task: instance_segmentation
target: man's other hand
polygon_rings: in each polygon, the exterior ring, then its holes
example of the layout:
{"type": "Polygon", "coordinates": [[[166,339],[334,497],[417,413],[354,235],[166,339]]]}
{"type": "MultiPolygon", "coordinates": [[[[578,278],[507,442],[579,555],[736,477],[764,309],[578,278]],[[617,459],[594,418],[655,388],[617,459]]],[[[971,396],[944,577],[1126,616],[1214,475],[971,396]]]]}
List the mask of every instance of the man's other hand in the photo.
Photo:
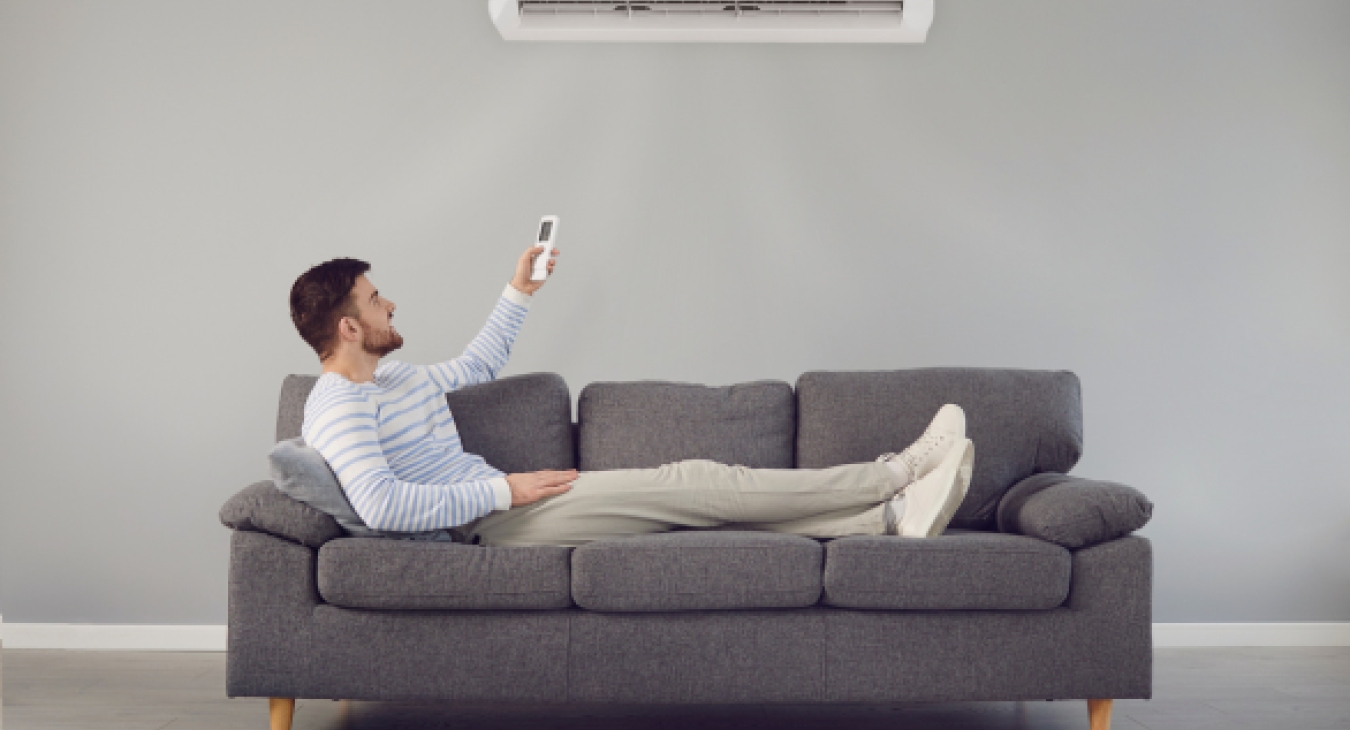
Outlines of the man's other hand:
{"type": "Polygon", "coordinates": [[[506,478],[512,494],[512,507],[527,505],[546,497],[569,491],[572,487],[571,483],[580,473],[574,470],[557,471],[549,470],[527,473],[508,474],[506,478]]]}
{"type": "MultiPolygon", "coordinates": [[[[544,250],[544,246],[534,246],[527,250],[518,261],[514,277],[510,283],[514,288],[528,295],[532,295],[546,283],[547,279],[540,281],[531,281],[531,276],[535,260],[544,250]]],[[[555,258],[560,251],[555,247],[547,264],[548,277],[552,276],[556,262],[555,258]]]]}

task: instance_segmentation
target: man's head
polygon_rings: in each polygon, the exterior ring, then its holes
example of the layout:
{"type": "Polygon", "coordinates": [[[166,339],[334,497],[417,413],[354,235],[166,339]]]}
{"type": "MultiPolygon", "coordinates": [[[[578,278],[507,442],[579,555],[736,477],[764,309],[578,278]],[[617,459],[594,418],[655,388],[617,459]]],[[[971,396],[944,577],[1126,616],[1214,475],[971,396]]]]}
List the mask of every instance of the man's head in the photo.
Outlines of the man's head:
{"type": "Polygon", "coordinates": [[[300,335],[316,352],[323,363],[344,351],[364,352],[379,358],[401,347],[404,339],[391,325],[395,304],[379,295],[375,287],[363,274],[371,268],[367,262],[349,258],[338,258],[315,266],[296,279],[290,294],[291,317],[300,335]]]}

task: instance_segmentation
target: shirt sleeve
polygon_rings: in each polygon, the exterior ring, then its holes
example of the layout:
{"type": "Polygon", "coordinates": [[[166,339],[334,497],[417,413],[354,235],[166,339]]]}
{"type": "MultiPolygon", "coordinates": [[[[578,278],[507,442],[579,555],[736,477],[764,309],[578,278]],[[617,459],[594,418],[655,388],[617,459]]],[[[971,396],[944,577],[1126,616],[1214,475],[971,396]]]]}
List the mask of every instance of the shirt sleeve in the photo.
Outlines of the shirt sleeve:
{"type": "Polygon", "coordinates": [[[496,497],[495,510],[506,510],[511,508],[512,497],[508,481],[505,477],[498,477],[488,480],[492,485],[496,497]]]}
{"type": "Polygon", "coordinates": [[[451,484],[419,484],[399,480],[387,464],[378,434],[378,420],[374,404],[359,393],[336,392],[322,406],[312,423],[305,423],[304,440],[323,456],[335,473],[355,512],[368,527],[379,530],[415,532],[459,526],[498,509],[510,509],[510,487],[502,477],[451,484]]]}
{"type": "Polygon", "coordinates": [[[508,283],[481,331],[470,343],[462,355],[447,361],[425,366],[425,370],[433,383],[445,393],[470,385],[494,380],[507,363],[511,348],[523,323],[533,297],[517,290],[508,283]]]}

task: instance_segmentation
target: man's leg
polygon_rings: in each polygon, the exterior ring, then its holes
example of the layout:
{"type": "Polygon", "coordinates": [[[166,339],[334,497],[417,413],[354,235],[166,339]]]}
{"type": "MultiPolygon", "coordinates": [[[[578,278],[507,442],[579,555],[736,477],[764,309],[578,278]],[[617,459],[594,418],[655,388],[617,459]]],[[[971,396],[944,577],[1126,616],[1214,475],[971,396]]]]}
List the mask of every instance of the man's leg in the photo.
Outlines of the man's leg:
{"type": "Polygon", "coordinates": [[[777,532],[821,539],[842,537],[852,535],[878,535],[887,534],[885,511],[886,501],[878,504],[855,507],[813,515],[793,520],[777,522],[749,523],[736,526],[740,529],[777,532]]]}
{"type": "Polygon", "coordinates": [[[801,527],[808,536],[813,528],[823,530],[819,537],[835,537],[844,534],[884,534],[881,506],[901,489],[901,481],[890,467],[880,462],[849,464],[823,469],[756,469],[696,459],[668,464],[658,468],[586,472],[580,474],[569,491],[527,505],[487,515],[468,528],[468,541],[488,546],[551,545],[577,546],[593,540],[667,531],[675,526],[712,527],[728,523],[766,523],[801,527]]]}

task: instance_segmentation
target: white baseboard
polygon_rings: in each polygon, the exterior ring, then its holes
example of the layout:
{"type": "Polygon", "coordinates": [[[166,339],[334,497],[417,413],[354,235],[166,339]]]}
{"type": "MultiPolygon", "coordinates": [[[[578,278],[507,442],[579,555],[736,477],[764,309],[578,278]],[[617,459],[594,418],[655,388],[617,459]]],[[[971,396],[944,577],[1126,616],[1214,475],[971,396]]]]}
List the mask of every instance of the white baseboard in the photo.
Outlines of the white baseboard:
{"type": "Polygon", "coordinates": [[[1251,647],[1350,646],[1350,622],[1298,622],[1282,623],[1269,622],[1261,623],[1153,623],[1154,648],[1183,647],[1251,647]]]}
{"type": "Polygon", "coordinates": [[[4,649],[59,649],[165,651],[226,651],[227,629],[226,625],[141,625],[4,623],[2,637],[4,649]]]}
{"type": "MultiPolygon", "coordinates": [[[[227,628],[223,625],[135,625],[2,623],[0,638],[5,649],[55,649],[165,651],[226,651],[227,628]]],[[[1158,623],[1153,625],[1154,648],[1199,647],[1241,647],[1350,646],[1350,622],[1298,622],[1294,623],[1158,623]]]]}

